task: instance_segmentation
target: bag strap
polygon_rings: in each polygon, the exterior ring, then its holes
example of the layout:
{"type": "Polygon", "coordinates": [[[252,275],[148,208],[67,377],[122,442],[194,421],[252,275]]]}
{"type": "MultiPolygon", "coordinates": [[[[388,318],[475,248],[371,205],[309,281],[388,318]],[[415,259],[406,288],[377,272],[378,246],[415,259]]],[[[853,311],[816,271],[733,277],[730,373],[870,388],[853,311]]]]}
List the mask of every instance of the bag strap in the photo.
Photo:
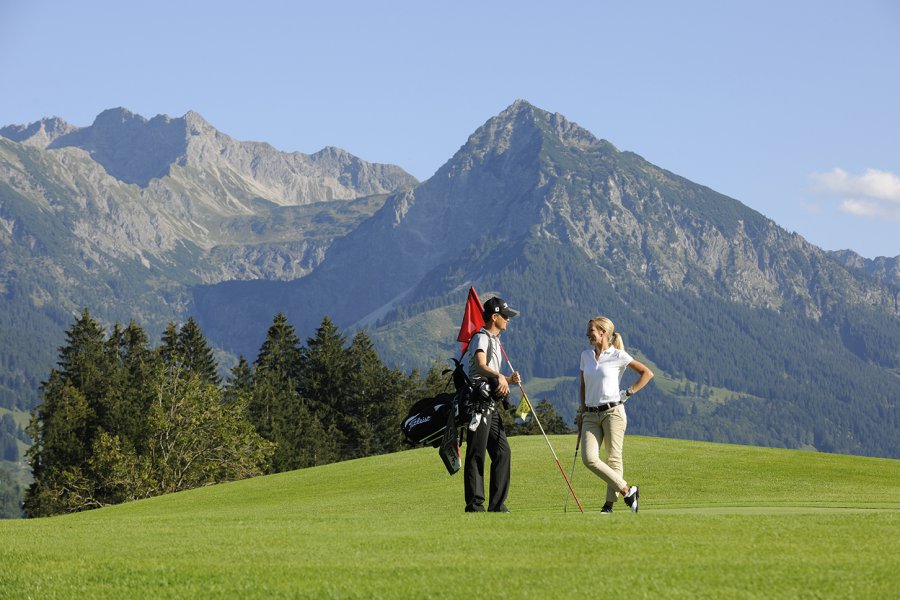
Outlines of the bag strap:
{"type": "MultiPolygon", "coordinates": [[[[473,333],[472,339],[476,335],[483,334],[488,337],[488,347],[486,355],[487,359],[485,363],[489,365],[491,359],[493,358],[494,344],[493,336],[483,329],[481,329],[474,334],[473,333]]],[[[472,343],[470,339],[469,347],[472,343]]]]}

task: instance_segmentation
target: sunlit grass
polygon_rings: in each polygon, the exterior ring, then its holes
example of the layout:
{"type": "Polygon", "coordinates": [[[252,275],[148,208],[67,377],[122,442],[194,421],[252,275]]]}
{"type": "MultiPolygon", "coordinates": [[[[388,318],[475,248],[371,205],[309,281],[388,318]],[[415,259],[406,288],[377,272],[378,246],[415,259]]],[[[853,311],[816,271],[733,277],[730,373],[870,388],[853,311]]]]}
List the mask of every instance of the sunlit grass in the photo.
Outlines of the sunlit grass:
{"type": "MultiPolygon", "coordinates": [[[[512,437],[513,464],[510,515],[463,513],[462,474],[448,477],[434,449],[423,449],[237,482],[64,517],[0,523],[0,589],[4,598],[153,598],[322,597],[454,598],[469,594],[505,597],[568,598],[601,594],[675,598],[790,597],[889,597],[900,585],[895,558],[900,552],[900,461],[628,436],[626,443],[626,478],[641,486],[641,512],[632,515],[620,502],[613,515],[600,515],[601,484],[578,461],[573,484],[587,512],[581,515],[571,499],[564,514],[566,485],[542,437],[512,437]]],[[[567,473],[574,457],[574,435],[550,438],[567,473]]]]}

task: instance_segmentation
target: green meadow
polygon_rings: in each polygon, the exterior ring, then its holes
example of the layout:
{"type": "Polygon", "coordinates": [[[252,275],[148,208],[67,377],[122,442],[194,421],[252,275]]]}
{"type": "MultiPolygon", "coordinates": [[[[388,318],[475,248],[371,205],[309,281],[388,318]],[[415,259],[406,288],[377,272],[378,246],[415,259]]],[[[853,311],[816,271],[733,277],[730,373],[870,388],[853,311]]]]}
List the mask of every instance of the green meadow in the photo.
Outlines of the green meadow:
{"type": "MultiPolygon", "coordinates": [[[[462,474],[447,475],[434,448],[420,449],[246,480],[63,517],[0,522],[0,598],[437,598],[484,597],[576,598],[581,597],[662,598],[896,598],[900,577],[900,461],[629,436],[625,448],[626,479],[641,486],[640,512],[632,515],[620,501],[612,515],[600,515],[602,485],[578,461],[572,482],[586,512],[582,515],[571,498],[564,513],[567,487],[542,436],[512,437],[513,471],[508,515],[463,513],[462,474]]],[[[575,437],[550,437],[567,475],[573,462],[575,437]]]]}

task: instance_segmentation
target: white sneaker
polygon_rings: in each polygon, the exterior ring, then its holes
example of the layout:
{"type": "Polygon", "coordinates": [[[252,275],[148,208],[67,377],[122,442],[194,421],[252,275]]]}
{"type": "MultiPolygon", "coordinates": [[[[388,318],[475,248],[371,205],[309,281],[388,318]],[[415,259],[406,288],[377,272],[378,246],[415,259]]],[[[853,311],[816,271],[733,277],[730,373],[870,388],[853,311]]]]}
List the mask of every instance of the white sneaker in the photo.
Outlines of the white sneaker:
{"type": "Polygon", "coordinates": [[[630,487],[627,494],[624,497],[624,501],[631,509],[634,513],[638,512],[639,487],[635,485],[630,487]]]}

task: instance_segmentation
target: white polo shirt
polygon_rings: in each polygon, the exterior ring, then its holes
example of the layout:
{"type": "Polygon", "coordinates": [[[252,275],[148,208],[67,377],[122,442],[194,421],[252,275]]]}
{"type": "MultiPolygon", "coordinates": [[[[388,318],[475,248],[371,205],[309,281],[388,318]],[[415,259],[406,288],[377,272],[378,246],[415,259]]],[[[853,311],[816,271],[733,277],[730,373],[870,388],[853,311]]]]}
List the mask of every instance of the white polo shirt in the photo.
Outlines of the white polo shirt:
{"type": "Polygon", "coordinates": [[[501,353],[499,337],[492,334],[484,328],[482,328],[472,336],[469,349],[470,354],[470,363],[469,372],[470,378],[484,378],[478,372],[476,367],[477,363],[476,354],[479,350],[485,352],[485,360],[487,367],[497,372],[501,372],[501,353]],[[488,356],[489,348],[492,355],[488,356]]]}
{"type": "Polygon", "coordinates": [[[581,355],[581,363],[580,367],[583,374],[585,386],[585,405],[589,407],[620,401],[620,382],[627,365],[634,360],[627,352],[610,346],[607,350],[601,353],[599,359],[595,358],[595,353],[593,348],[584,351],[581,355]]]}

